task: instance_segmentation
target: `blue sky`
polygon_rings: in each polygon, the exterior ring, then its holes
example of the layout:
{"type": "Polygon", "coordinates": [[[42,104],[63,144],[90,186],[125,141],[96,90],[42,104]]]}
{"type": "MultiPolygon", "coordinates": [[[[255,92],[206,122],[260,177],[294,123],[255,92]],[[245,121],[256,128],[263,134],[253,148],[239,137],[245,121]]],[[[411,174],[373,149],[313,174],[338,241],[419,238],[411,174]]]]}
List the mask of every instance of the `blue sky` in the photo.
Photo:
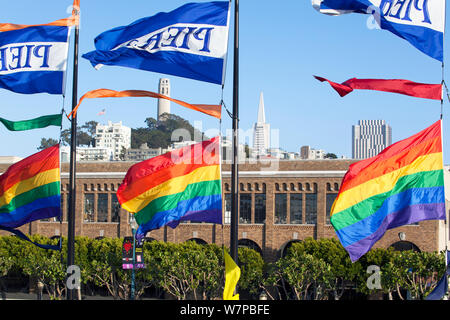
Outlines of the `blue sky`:
{"type": "MultiPolygon", "coordinates": [[[[339,83],[353,77],[362,78],[406,79],[426,83],[440,83],[442,77],[441,64],[417,50],[408,43],[387,31],[369,29],[366,24],[369,16],[356,14],[334,17],[323,15],[313,9],[309,0],[284,0],[280,1],[240,1],[240,128],[248,133],[256,119],[260,93],[264,92],[266,119],[273,129],[279,130],[279,147],[289,151],[298,151],[303,144],[342,156],[351,157],[351,126],[361,119],[385,119],[392,128],[394,142],[405,138],[425,128],[439,119],[441,106],[439,101],[422,99],[382,92],[358,90],[341,99],[327,84],[314,80],[313,75],[319,75],[339,83]]],[[[192,103],[217,104],[221,99],[222,91],[220,86],[193,80],[121,67],[104,67],[97,71],[81,55],[94,49],[94,38],[102,32],[117,26],[127,25],[138,19],[164,11],[170,11],[190,1],[169,0],[161,1],[137,0],[129,1],[81,0],[80,50],[78,96],[94,89],[105,88],[116,90],[135,89],[157,91],[159,77],[167,77],[171,80],[172,97],[192,103]]],[[[105,124],[108,119],[114,122],[122,120],[124,124],[133,128],[145,126],[144,118],[157,116],[157,100],[148,98],[85,99],[79,110],[78,117],[79,125],[91,119],[105,124]],[[97,116],[98,112],[105,108],[107,115],[97,116]]],[[[73,37],[71,37],[67,77],[66,98],[46,94],[22,95],[0,89],[0,116],[10,120],[20,120],[59,112],[64,104],[66,110],[71,109],[72,85],[73,37]]],[[[19,0],[2,3],[0,22],[27,24],[45,23],[69,16],[71,0],[19,0]]],[[[0,156],[14,155],[24,157],[35,152],[42,137],[59,138],[59,128],[49,128],[27,132],[9,132],[1,125],[0,130],[2,145],[0,156]]],[[[213,134],[221,126],[216,119],[172,104],[172,112],[190,121],[202,121],[202,130],[213,134]]],[[[227,108],[232,109],[233,13],[231,21],[227,76],[223,94],[227,108]]],[[[449,142],[446,137],[450,127],[447,118],[448,101],[444,101],[444,163],[450,164],[449,142]]],[[[224,134],[231,126],[231,120],[224,110],[221,128],[224,134]]],[[[65,118],[63,128],[70,128],[70,122],[65,118]]],[[[449,47],[445,44],[444,55],[449,47]]]]}

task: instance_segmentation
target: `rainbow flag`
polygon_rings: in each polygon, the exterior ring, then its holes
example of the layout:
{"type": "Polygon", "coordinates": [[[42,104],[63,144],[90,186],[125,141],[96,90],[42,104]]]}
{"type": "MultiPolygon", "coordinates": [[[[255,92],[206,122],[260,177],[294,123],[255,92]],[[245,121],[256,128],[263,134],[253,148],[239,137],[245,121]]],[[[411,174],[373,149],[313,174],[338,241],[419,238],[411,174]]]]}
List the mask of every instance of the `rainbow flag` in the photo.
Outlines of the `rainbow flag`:
{"type": "Polygon", "coordinates": [[[117,196],[122,208],[135,215],[136,221],[139,225],[137,233],[141,235],[166,225],[174,228],[183,220],[222,224],[222,203],[221,180],[220,151],[219,136],[213,139],[189,146],[184,147],[133,165],[128,171],[117,192],[117,196]]]}
{"type": "Polygon", "coordinates": [[[384,234],[387,230],[425,220],[432,220],[445,219],[445,205],[441,127],[441,119],[431,126],[420,132],[406,139],[389,146],[376,156],[352,164],[343,179],[339,193],[331,210],[331,222],[340,241],[349,254],[352,261],[356,261],[369,250],[384,234]]]}
{"type": "Polygon", "coordinates": [[[60,214],[60,175],[59,144],[55,146],[45,149],[10,166],[5,173],[0,176],[0,227],[7,228],[15,228],[35,220],[59,216],[60,214]]]}

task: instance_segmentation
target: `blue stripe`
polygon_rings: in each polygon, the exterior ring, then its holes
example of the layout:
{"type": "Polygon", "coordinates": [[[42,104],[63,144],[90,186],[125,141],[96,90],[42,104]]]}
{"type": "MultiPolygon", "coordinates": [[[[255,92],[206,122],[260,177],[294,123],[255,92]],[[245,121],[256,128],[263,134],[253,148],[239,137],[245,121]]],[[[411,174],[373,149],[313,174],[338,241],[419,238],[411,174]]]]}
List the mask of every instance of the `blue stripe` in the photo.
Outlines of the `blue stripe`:
{"type": "Polygon", "coordinates": [[[381,17],[381,28],[390,31],[396,35],[406,40],[407,41],[419,50],[429,56],[439,61],[443,62],[443,33],[428,28],[417,26],[407,25],[389,22],[383,17],[381,17]]]}
{"type": "Polygon", "coordinates": [[[0,47],[5,45],[17,43],[38,42],[68,42],[68,27],[54,26],[39,26],[37,27],[29,27],[24,29],[2,32],[0,32],[0,47]]]}
{"type": "Polygon", "coordinates": [[[38,93],[61,94],[63,93],[63,83],[64,71],[29,71],[27,72],[19,72],[0,76],[0,87],[17,93],[30,94],[38,93]]]}
{"type": "Polygon", "coordinates": [[[221,194],[216,195],[196,197],[191,199],[179,202],[176,208],[161,212],[156,213],[151,220],[146,223],[140,225],[138,231],[139,234],[145,234],[149,231],[161,228],[166,225],[173,227],[177,225],[179,221],[184,220],[183,217],[189,218],[191,220],[201,222],[221,223],[222,211],[222,198],[221,194]],[[210,212],[210,214],[202,216],[202,212],[210,212]],[[199,219],[199,215],[203,217],[199,219]]]}
{"type": "MultiPolygon", "coordinates": [[[[427,55],[439,61],[443,62],[443,33],[426,27],[415,25],[402,24],[400,19],[398,19],[400,23],[396,23],[388,20],[381,13],[380,20],[380,27],[385,30],[387,30],[404,39],[414,46],[416,48],[427,55]]],[[[366,0],[323,0],[320,6],[320,10],[330,9],[351,11],[356,13],[365,14],[371,14],[372,10],[368,10],[368,8],[374,5],[366,0]]]]}
{"type": "Polygon", "coordinates": [[[218,84],[222,84],[222,74],[225,60],[221,59],[179,52],[163,51],[152,53],[123,47],[117,50],[111,51],[93,51],[83,55],[83,58],[88,59],[94,67],[99,64],[120,66],[161,73],[193,79],[218,84]]]}
{"type": "Polygon", "coordinates": [[[218,1],[216,2],[194,3],[186,4],[170,12],[166,13],[162,12],[150,17],[143,18],[129,25],[116,28],[106,31],[95,38],[95,46],[97,50],[101,50],[108,51],[125,42],[148,34],[152,32],[177,23],[206,24],[221,26],[227,26],[229,1],[218,1]]]}
{"type": "MultiPolygon", "coordinates": [[[[376,212],[368,217],[342,229],[336,231],[337,234],[343,246],[346,247],[369,236],[378,230],[385,218],[389,215],[402,210],[410,206],[421,204],[444,203],[445,201],[444,186],[439,187],[425,188],[413,188],[387,198],[376,212]]],[[[387,229],[388,229],[394,226],[388,226],[387,229]]]]}
{"type": "Polygon", "coordinates": [[[48,197],[46,198],[38,199],[28,204],[18,208],[10,213],[4,213],[0,214],[0,225],[13,228],[20,226],[31,221],[52,217],[59,216],[60,208],[60,194],[55,196],[48,197]]]}

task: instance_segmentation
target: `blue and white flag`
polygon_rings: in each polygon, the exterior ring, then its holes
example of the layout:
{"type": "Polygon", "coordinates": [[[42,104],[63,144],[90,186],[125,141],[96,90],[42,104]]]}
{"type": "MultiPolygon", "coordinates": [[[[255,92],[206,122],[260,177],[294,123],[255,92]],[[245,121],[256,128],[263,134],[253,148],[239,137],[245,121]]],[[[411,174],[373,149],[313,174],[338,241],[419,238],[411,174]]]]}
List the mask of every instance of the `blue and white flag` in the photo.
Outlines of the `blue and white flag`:
{"type": "Polygon", "coordinates": [[[83,55],[96,68],[106,65],[113,65],[127,67],[173,75],[223,85],[225,72],[228,43],[229,1],[218,1],[216,2],[191,3],[186,4],[168,13],[159,13],[151,17],[143,18],[129,25],[112,29],[101,34],[95,39],[96,50],[83,55]]]}
{"type": "Polygon", "coordinates": [[[406,40],[419,50],[431,57],[442,62],[443,60],[443,42],[445,23],[445,0],[312,0],[312,4],[315,9],[322,13],[330,15],[338,15],[348,13],[353,13],[372,14],[375,20],[381,29],[385,29],[406,40]]]}
{"type": "Polygon", "coordinates": [[[63,94],[64,88],[64,78],[67,64],[69,27],[63,26],[50,26],[39,26],[29,27],[17,30],[0,32],[0,87],[17,93],[28,94],[40,93],[59,94],[63,94]]]}

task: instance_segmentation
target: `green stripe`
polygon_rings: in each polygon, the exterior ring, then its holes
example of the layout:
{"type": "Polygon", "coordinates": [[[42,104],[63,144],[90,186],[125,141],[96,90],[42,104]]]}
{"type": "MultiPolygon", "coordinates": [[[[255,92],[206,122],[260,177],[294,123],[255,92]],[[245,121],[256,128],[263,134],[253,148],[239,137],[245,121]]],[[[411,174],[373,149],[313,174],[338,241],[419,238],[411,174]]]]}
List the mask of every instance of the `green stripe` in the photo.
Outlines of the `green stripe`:
{"type": "Polygon", "coordinates": [[[1,207],[0,209],[0,213],[7,213],[12,211],[23,206],[32,202],[38,199],[54,196],[60,194],[60,183],[59,181],[53,182],[33,189],[27,192],[21,194],[11,199],[10,203],[1,207]]]}
{"type": "Polygon", "coordinates": [[[221,180],[214,180],[210,181],[207,181],[195,183],[188,185],[183,192],[178,193],[157,198],[152,201],[143,209],[134,215],[138,224],[144,223],[152,219],[152,218],[157,212],[161,212],[169,210],[176,208],[179,202],[201,196],[206,196],[220,194],[221,192],[221,180]]]}
{"type": "Polygon", "coordinates": [[[424,188],[442,186],[444,185],[444,181],[443,170],[437,170],[433,171],[429,171],[421,172],[401,177],[398,181],[394,188],[387,192],[376,195],[366,199],[342,211],[336,213],[331,216],[331,221],[335,229],[339,230],[345,227],[353,224],[375,213],[382,205],[386,198],[413,188],[424,188]]]}
{"type": "Polygon", "coordinates": [[[62,122],[62,114],[57,114],[51,115],[44,116],[29,120],[17,121],[13,121],[7,120],[3,118],[0,118],[0,122],[4,124],[7,129],[11,131],[22,131],[35,129],[44,128],[50,126],[61,126],[62,122]]]}

